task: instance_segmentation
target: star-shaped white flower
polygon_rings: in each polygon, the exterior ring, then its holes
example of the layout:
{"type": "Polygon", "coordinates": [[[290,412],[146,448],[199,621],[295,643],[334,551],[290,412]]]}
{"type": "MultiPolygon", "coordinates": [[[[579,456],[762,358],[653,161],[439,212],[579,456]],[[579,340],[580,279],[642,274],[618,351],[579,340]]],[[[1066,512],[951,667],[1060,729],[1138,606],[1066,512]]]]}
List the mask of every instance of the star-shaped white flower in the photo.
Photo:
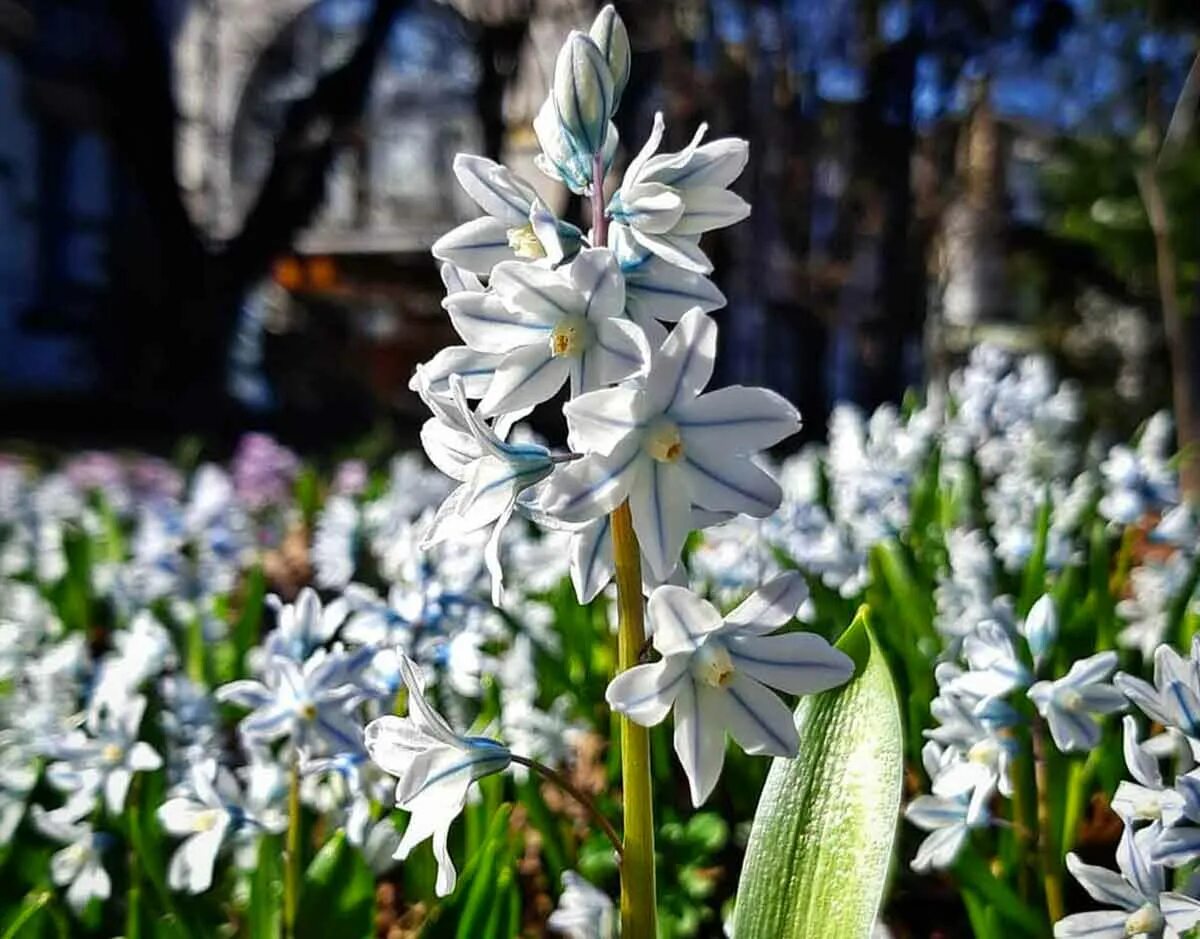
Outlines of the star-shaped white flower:
{"type": "Polygon", "coordinates": [[[655,663],[635,666],[614,678],[605,695],[611,707],[646,727],[656,725],[674,710],[674,745],[690,784],[694,804],[700,806],[714,789],[724,762],[726,731],[750,755],[794,756],[800,743],[791,710],[770,688],[792,694],[810,694],[836,687],[852,677],[853,661],[816,634],[797,632],[767,635],[790,621],[804,596],[802,579],[794,571],[772,580],[724,618],[711,604],[682,587],[667,585],[657,588],[649,599],[647,611],[654,647],[663,657],[655,663]]]}
{"type": "Polygon", "coordinates": [[[479,408],[481,416],[490,417],[531,407],[552,398],[569,378],[572,397],[628,378],[644,370],[649,358],[649,347],[641,329],[626,317],[623,279],[612,252],[601,248],[584,250],[568,265],[556,270],[518,262],[502,262],[493,270],[488,291],[469,290],[450,294],[443,302],[454,326],[468,347],[478,352],[503,355],[479,408]]]}
{"type": "Polygon", "coordinates": [[[1117,665],[1117,653],[1109,651],[1096,654],[1073,664],[1067,675],[1055,681],[1039,681],[1029,689],[1028,696],[1048,723],[1056,746],[1064,753],[1091,750],[1100,744],[1100,729],[1094,715],[1112,713],[1123,709],[1128,703],[1121,691],[1105,681],[1117,665]]]}
{"type": "Polygon", "coordinates": [[[512,760],[509,749],[497,741],[481,737],[468,737],[456,734],[424,697],[424,681],[412,660],[402,656],[401,671],[408,691],[409,713],[405,718],[389,715],[373,720],[364,730],[364,742],[370,758],[387,773],[397,777],[396,806],[410,813],[409,822],[394,856],[403,861],[415,846],[432,837],[438,865],[436,893],[443,897],[454,890],[457,874],[446,843],[450,826],[463,809],[471,782],[486,775],[503,771],[512,760]]]}
{"type": "Polygon", "coordinates": [[[644,383],[594,391],[565,405],[572,449],[589,455],[552,476],[545,486],[541,507],[545,512],[566,522],[587,522],[611,511],[628,498],[638,539],[657,580],[666,580],[676,563],[691,525],[693,507],[765,518],[779,506],[782,492],[776,481],[754,463],[751,456],[799,430],[800,415],[789,402],[768,389],[733,386],[702,394],[712,374],[718,332],[712,319],[697,308],[687,312],[655,355],[644,383]]]}

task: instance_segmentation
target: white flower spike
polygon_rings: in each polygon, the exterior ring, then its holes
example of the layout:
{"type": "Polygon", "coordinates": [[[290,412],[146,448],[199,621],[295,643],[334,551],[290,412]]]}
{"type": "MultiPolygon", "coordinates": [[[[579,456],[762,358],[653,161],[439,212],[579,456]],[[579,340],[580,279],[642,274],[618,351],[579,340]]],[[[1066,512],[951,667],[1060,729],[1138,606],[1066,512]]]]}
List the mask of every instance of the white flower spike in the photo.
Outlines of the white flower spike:
{"type": "Polygon", "coordinates": [[[655,649],[663,656],[657,663],[636,666],[615,677],[605,693],[610,706],[645,727],[660,723],[672,709],[675,721],[674,746],[689,780],[694,805],[701,805],[714,789],[724,762],[726,731],[750,755],[794,756],[800,743],[790,709],[770,688],[790,694],[811,694],[841,685],[853,675],[853,661],[818,635],[800,632],[768,635],[791,619],[797,609],[786,598],[800,596],[790,588],[799,575],[790,572],[766,585],[724,618],[712,605],[684,588],[665,584],[650,596],[647,612],[655,649]]]}

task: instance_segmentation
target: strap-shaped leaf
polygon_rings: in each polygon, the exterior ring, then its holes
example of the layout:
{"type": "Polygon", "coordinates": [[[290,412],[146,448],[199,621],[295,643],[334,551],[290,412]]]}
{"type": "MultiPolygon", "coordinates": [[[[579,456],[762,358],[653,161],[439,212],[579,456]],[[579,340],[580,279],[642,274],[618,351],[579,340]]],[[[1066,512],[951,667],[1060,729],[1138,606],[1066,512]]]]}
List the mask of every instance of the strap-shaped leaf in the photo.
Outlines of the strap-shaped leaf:
{"type": "Polygon", "coordinates": [[[855,678],[840,688],[802,699],[795,715],[801,743],[796,759],[775,759],[758,805],[739,886],[733,935],[738,939],[868,939],[884,895],[899,817],[903,764],[902,726],[896,693],[888,668],[867,622],[866,606],[837,645],[856,662],[855,678]]]}

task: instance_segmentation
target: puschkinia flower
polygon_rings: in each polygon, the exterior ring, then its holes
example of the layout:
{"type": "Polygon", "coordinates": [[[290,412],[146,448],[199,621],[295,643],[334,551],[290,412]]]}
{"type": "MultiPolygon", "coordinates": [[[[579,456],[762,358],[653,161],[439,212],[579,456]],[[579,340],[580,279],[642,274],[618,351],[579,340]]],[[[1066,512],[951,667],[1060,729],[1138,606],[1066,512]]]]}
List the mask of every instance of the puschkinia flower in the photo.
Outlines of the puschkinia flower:
{"type": "Polygon", "coordinates": [[[35,805],[31,814],[36,828],[48,838],[66,846],[52,854],[50,861],[50,878],[56,887],[66,887],[67,903],[76,914],[81,914],[93,899],[104,901],[111,895],[111,880],[102,863],[102,852],[112,837],[96,831],[84,818],[87,813],[87,806],[73,806],[69,803],[61,809],[49,812],[35,805]]]}
{"type": "Polygon", "coordinates": [[[1096,939],[1120,939],[1124,937],[1158,937],[1176,939],[1200,922],[1200,901],[1179,893],[1165,891],[1165,869],[1152,861],[1146,843],[1151,834],[1148,829],[1135,834],[1131,828],[1126,828],[1117,850],[1116,858],[1119,872],[1083,863],[1074,853],[1067,854],[1067,869],[1094,900],[1112,909],[1071,915],[1054,924],[1054,936],[1058,939],[1089,937],[1096,939]]]}
{"type": "Polygon", "coordinates": [[[573,871],[565,871],[562,877],[563,889],[558,905],[547,920],[546,925],[549,930],[568,939],[615,939],[617,932],[617,915],[615,905],[609,896],[573,871]]]}
{"type": "Polygon", "coordinates": [[[1086,751],[1100,745],[1100,728],[1094,715],[1114,713],[1127,706],[1126,696],[1106,681],[1118,662],[1115,652],[1102,652],[1075,663],[1064,677],[1054,681],[1039,681],[1029,689],[1028,695],[1049,725],[1051,734],[1058,749],[1064,752],[1086,751]]]}
{"type": "Polygon", "coordinates": [[[462,224],[444,235],[433,244],[432,252],[435,258],[452,263],[475,274],[487,275],[499,262],[519,258],[531,260],[545,258],[552,265],[560,264],[579,249],[583,234],[577,227],[558,220],[539,199],[533,186],[503,166],[481,156],[458,154],[454,159],[453,170],[462,188],[486,214],[482,217],[462,224]]]}
{"type": "Polygon", "coordinates": [[[441,897],[453,891],[458,876],[446,843],[451,823],[463,810],[470,784],[481,777],[503,771],[511,761],[510,751],[503,744],[489,738],[458,735],[426,699],[423,680],[416,664],[402,656],[400,668],[408,692],[409,716],[384,715],[367,725],[363,737],[369,757],[386,772],[398,778],[395,794],[396,806],[410,813],[409,822],[394,856],[403,861],[415,846],[431,838],[438,865],[436,892],[441,897]]]}
{"type": "Polygon", "coordinates": [[[1169,646],[1161,645],[1154,652],[1153,684],[1123,672],[1114,675],[1113,684],[1148,717],[1165,726],[1174,728],[1191,738],[1200,737],[1200,636],[1193,638],[1190,656],[1186,659],[1169,646]]]}
{"type": "Polygon", "coordinates": [[[708,125],[701,125],[689,146],[677,153],[655,155],[666,131],[662,115],[657,113],[650,138],[628,166],[620,188],[607,207],[613,221],[608,241],[624,264],[628,259],[653,254],[684,270],[707,274],[713,267],[699,246],[700,234],[739,222],[750,214],[750,205],[727,188],[742,173],[748,159],[748,142],[731,137],[701,144],[708,125]]]}
{"type": "Polygon", "coordinates": [[[605,695],[611,707],[646,727],[660,723],[672,709],[675,723],[674,746],[689,780],[694,805],[703,804],[716,785],[724,762],[726,731],[750,755],[795,756],[799,743],[791,710],[770,688],[790,694],[810,694],[833,688],[847,681],[853,673],[853,661],[818,635],[799,632],[768,635],[791,620],[803,597],[796,584],[800,576],[789,572],[766,585],[724,618],[712,605],[684,588],[666,584],[652,592],[646,609],[655,648],[663,658],[654,663],[636,666],[614,677],[605,695]]]}
{"type": "Polygon", "coordinates": [[[602,389],[576,398],[565,406],[572,447],[589,455],[556,473],[547,483],[541,506],[548,514],[568,522],[585,522],[608,513],[628,498],[638,539],[655,576],[664,581],[674,567],[691,526],[693,505],[716,512],[735,512],[763,518],[779,506],[782,494],[776,481],[754,463],[751,456],[791,435],[801,426],[798,411],[784,399],[768,389],[733,386],[702,394],[712,374],[717,332],[714,321],[696,308],[683,317],[654,357],[644,384],[602,389]]]}
{"type": "Polygon", "coordinates": [[[556,270],[514,261],[497,264],[491,274],[488,290],[450,293],[443,303],[457,332],[470,349],[503,356],[479,407],[481,416],[490,417],[527,408],[548,400],[569,380],[572,397],[631,377],[645,370],[650,354],[645,335],[626,315],[623,278],[612,253],[602,247],[584,250],[568,265],[556,270]]]}

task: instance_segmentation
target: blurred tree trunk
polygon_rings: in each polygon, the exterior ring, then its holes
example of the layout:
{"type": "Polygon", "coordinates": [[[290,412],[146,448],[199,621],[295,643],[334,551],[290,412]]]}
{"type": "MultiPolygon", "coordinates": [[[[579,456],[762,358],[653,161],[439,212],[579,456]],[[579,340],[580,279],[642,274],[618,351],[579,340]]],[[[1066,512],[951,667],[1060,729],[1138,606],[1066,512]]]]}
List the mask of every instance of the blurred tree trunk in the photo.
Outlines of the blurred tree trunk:
{"type": "Polygon", "coordinates": [[[274,259],[286,251],[324,202],[326,176],[340,148],[355,139],[376,67],[395,17],[411,0],[376,0],[355,51],[343,64],[323,76],[308,96],[291,104],[275,146],[271,167],[238,233],[220,244],[207,243],[187,212],[176,172],[177,113],[173,94],[170,51],[154,0],[111,0],[110,8],[121,33],[122,55],[107,87],[111,102],[114,146],[129,168],[147,210],[149,243],[155,252],[135,278],[122,278],[128,309],[122,312],[139,341],[109,334],[102,353],[107,369],[124,394],[135,400],[146,394],[189,419],[212,419],[228,404],[225,381],[229,348],[246,292],[268,272],[274,259]]]}

